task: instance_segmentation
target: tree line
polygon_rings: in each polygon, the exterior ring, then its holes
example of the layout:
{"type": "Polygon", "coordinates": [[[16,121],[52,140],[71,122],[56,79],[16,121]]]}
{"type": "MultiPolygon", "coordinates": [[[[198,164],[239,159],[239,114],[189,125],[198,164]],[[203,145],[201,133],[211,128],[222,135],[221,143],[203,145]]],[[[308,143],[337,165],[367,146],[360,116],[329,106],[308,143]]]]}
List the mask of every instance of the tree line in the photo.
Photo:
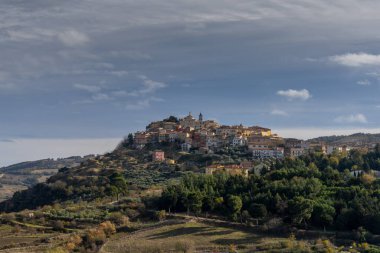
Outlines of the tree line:
{"type": "Polygon", "coordinates": [[[278,160],[269,167],[263,170],[261,176],[251,175],[247,178],[240,176],[229,176],[225,174],[208,175],[198,174],[189,174],[183,177],[180,183],[168,186],[163,192],[159,202],[160,207],[168,211],[187,212],[198,214],[212,213],[224,216],[234,221],[250,217],[258,218],[279,217],[285,222],[295,226],[306,227],[310,226],[335,229],[348,230],[363,227],[373,233],[380,233],[380,181],[372,174],[371,170],[380,170],[380,150],[378,146],[374,152],[364,153],[355,150],[346,155],[338,154],[329,155],[317,154],[311,154],[295,159],[278,160]],[[360,173],[354,174],[360,169],[360,173]]]}

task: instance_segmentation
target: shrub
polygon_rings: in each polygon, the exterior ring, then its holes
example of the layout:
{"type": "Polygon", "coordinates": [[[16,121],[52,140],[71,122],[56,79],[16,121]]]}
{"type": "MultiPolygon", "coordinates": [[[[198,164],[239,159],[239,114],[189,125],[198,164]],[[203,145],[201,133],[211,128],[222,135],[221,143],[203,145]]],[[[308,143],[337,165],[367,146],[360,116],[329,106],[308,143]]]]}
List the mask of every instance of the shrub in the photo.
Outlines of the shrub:
{"type": "Polygon", "coordinates": [[[119,212],[115,212],[110,214],[109,219],[110,221],[119,226],[123,226],[128,224],[129,223],[129,219],[128,216],[126,216],[119,212]]]}
{"type": "Polygon", "coordinates": [[[78,235],[71,235],[66,245],[66,248],[70,251],[74,250],[77,247],[82,243],[82,238],[78,235]]]}
{"type": "Polygon", "coordinates": [[[228,253],[237,253],[238,251],[237,250],[237,246],[233,244],[230,244],[228,247],[228,253]]]}
{"type": "Polygon", "coordinates": [[[193,252],[195,247],[194,246],[194,242],[190,240],[180,240],[175,243],[175,250],[181,252],[185,253],[189,253],[193,252]]]}
{"type": "Polygon", "coordinates": [[[156,211],[155,214],[155,218],[159,221],[161,221],[165,219],[166,215],[166,211],[164,210],[159,210],[161,211],[156,211]]]}
{"type": "Polygon", "coordinates": [[[275,231],[273,230],[279,231],[279,230],[283,225],[283,220],[280,218],[272,218],[266,222],[263,227],[263,230],[266,231],[275,231]]]}
{"type": "Polygon", "coordinates": [[[56,220],[58,221],[54,221],[52,225],[53,229],[53,230],[60,231],[64,230],[64,223],[62,221],[56,220]]]}
{"type": "Polygon", "coordinates": [[[113,234],[116,233],[116,228],[114,224],[109,221],[104,221],[106,222],[102,222],[99,226],[99,229],[104,231],[105,235],[108,237],[113,234]]]}
{"type": "Polygon", "coordinates": [[[104,231],[103,230],[98,228],[93,228],[95,229],[90,229],[86,232],[85,236],[85,240],[84,240],[87,248],[93,247],[93,245],[98,246],[103,244],[106,240],[106,235],[104,231]]]}
{"type": "Polygon", "coordinates": [[[247,210],[243,210],[245,211],[242,211],[241,216],[243,222],[247,222],[251,217],[248,211],[247,210]]]}
{"type": "Polygon", "coordinates": [[[369,185],[373,183],[376,179],[376,177],[374,175],[365,173],[365,174],[362,175],[360,179],[361,179],[361,182],[366,185],[369,185]]]}

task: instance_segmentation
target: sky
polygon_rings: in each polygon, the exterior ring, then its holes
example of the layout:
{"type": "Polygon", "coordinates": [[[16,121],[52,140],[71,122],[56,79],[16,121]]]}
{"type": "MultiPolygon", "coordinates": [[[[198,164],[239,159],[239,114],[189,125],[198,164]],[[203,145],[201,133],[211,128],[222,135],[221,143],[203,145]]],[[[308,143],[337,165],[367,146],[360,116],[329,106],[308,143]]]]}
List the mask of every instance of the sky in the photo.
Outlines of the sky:
{"type": "Polygon", "coordinates": [[[380,2],[367,0],[265,0],[106,0],[1,0],[0,5],[0,166],[26,160],[110,151],[128,133],[143,129],[151,121],[174,115],[180,117],[192,112],[196,116],[200,111],[207,119],[214,119],[224,124],[262,125],[286,137],[310,138],[321,135],[346,134],[357,132],[380,132],[380,36],[378,32],[380,2]]]}

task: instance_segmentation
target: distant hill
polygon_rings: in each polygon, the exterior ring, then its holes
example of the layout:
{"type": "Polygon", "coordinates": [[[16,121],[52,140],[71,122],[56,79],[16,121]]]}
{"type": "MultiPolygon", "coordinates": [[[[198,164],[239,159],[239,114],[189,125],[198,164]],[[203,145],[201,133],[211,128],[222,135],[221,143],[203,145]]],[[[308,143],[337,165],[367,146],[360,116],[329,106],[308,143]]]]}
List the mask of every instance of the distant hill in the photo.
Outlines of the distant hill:
{"type": "Polygon", "coordinates": [[[72,168],[78,166],[89,159],[95,157],[91,155],[86,157],[75,156],[66,158],[54,159],[43,159],[41,160],[24,162],[0,168],[0,185],[2,190],[0,192],[0,201],[10,198],[14,192],[25,189],[34,185],[38,183],[44,182],[50,177],[56,174],[58,170],[65,167],[68,168],[72,168]]]}
{"type": "Polygon", "coordinates": [[[13,174],[24,173],[24,172],[36,169],[59,169],[65,167],[71,167],[79,165],[82,162],[88,159],[88,158],[92,158],[94,156],[87,156],[83,157],[79,156],[73,156],[73,157],[54,159],[45,159],[33,161],[30,161],[19,163],[12,165],[0,168],[0,173],[11,173],[13,174]]]}
{"type": "Polygon", "coordinates": [[[326,136],[315,138],[308,140],[309,141],[323,141],[327,143],[327,144],[338,145],[349,145],[353,146],[370,145],[380,143],[380,133],[378,134],[358,133],[354,133],[356,134],[348,135],[340,135],[326,136]]]}

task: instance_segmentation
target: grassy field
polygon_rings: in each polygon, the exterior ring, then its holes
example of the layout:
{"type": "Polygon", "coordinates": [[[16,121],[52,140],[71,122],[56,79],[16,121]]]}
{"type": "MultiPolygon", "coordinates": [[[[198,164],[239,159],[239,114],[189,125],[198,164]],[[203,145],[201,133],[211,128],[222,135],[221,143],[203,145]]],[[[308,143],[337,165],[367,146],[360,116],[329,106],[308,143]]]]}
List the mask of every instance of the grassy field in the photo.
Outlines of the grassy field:
{"type": "Polygon", "coordinates": [[[158,249],[165,250],[162,252],[176,252],[180,249],[190,248],[194,251],[203,252],[214,250],[211,252],[225,251],[225,249],[236,249],[240,252],[247,252],[258,251],[270,248],[281,248],[287,240],[287,238],[273,238],[265,237],[249,232],[231,228],[220,227],[194,222],[186,222],[188,223],[169,225],[150,229],[146,229],[132,233],[119,233],[110,239],[102,248],[101,253],[112,253],[147,252],[159,252],[158,249]]]}
{"type": "Polygon", "coordinates": [[[54,239],[59,234],[55,233],[47,233],[39,232],[12,226],[8,225],[0,225],[0,253],[9,252],[27,252],[31,253],[38,252],[44,252],[46,247],[49,247],[54,239]]]}

